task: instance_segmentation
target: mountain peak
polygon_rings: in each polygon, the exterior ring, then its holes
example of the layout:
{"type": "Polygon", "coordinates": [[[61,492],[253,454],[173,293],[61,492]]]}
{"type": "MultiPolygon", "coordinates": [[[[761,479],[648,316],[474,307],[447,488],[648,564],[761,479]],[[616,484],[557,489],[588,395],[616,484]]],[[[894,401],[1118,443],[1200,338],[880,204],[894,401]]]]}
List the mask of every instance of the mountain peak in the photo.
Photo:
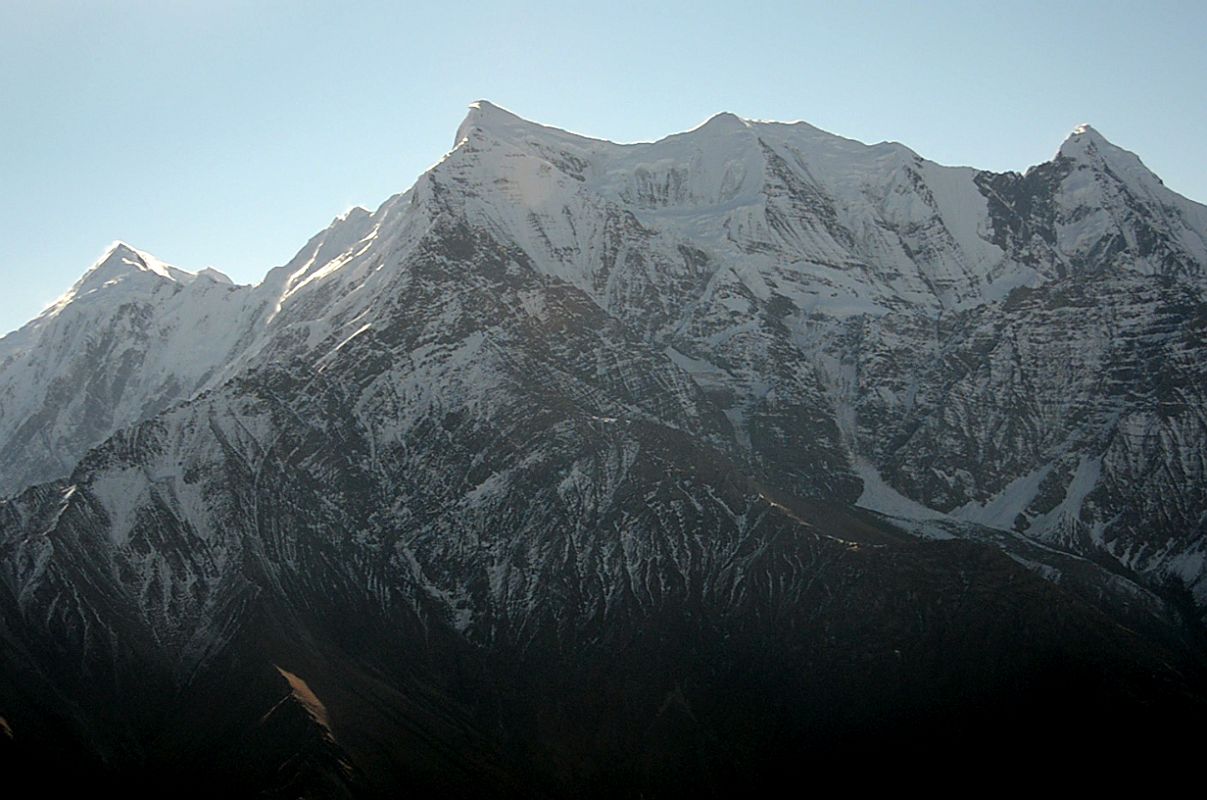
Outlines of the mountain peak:
{"type": "Polygon", "coordinates": [[[518,118],[516,115],[485,99],[481,99],[468,104],[472,112],[477,112],[483,114],[500,114],[509,117],[518,118]]]}
{"type": "Polygon", "coordinates": [[[479,100],[470,104],[468,113],[458,128],[454,147],[467,138],[477,129],[497,133],[513,132],[517,127],[536,127],[536,123],[531,123],[512,113],[486,100],[479,100]]]}
{"type": "Polygon", "coordinates": [[[1074,128],[1058,150],[1057,157],[1069,159],[1081,165],[1100,170],[1105,170],[1133,188],[1141,189],[1145,192],[1167,193],[1162,180],[1150,171],[1136,154],[1114,144],[1089,124],[1081,124],[1074,128]]]}
{"type": "Polygon", "coordinates": [[[1114,145],[1091,124],[1083,122],[1073,129],[1060,147],[1059,156],[1077,159],[1092,158],[1105,159],[1116,158],[1123,156],[1136,158],[1135,154],[1125,150],[1121,147],[1114,145]]]}
{"type": "Polygon", "coordinates": [[[212,267],[206,267],[201,269],[196,273],[196,277],[201,278],[206,278],[217,283],[228,285],[234,285],[233,280],[226,274],[212,267]]]}
{"type": "Polygon", "coordinates": [[[66,295],[58,301],[57,306],[100,288],[144,275],[150,275],[182,284],[190,283],[196,276],[192,273],[167,264],[149,253],[140,250],[121,240],[116,240],[109,245],[99,259],[91,266],[66,295]]]}
{"type": "Polygon", "coordinates": [[[128,243],[120,240],[114,240],[105,250],[100,258],[93,264],[92,269],[96,269],[112,262],[119,263],[130,261],[141,262],[140,252],[128,243]]]}
{"type": "Polygon", "coordinates": [[[694,130],[698,131],[721,132],[725,133],[733,131],[743,131],[749,128],[750,124],[745,120],[730,112],[719,112],[694,130]]]}
{"type": "Polygon", "coordinates": [[[350,219],[361,219],[371,216],[372,212],[362,206],[354,205],[332,220],[332,224],[350,219]]]}
{"type": "Polygon", "coordinates": [[[1088,123],[1083,123],[1076,126],[1062,144],[1058,154],[1068,157],[1074,157],[1083,153],[1092,153],[1103,146],[1114,147],[1106,138],[1088,123]]]}
{"type": "Polygon", "coordinates": [[[108,278],[132,272],[154,272],[167,276],[164,263],[120,240],[116,240],[109,245],[101,256],[86,273],[85,278],[90,276],[108,278]]]}
{"type": "Polygon", "coordinates": [[[486,100],[480,100],[470,104],[468,114],[458,128],[454,148],[473,135],[485,134],[487,138],[518,144],[535,138],[572,147],[589,147],[599,144],[602,140],[569,132],[563,129],[538,123],[521,117],[486,100]]]}

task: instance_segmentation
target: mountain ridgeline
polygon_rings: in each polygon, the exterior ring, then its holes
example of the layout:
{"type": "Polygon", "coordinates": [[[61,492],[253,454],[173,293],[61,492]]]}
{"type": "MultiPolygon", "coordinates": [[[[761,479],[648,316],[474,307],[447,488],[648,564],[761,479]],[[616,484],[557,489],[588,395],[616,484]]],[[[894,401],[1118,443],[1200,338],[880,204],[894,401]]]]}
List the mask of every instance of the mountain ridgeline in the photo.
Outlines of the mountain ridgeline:
{"type": "Polygon", "coordinates": [[[0,759],[41,779],[141,792],[220,791],[270,797],[389,797],[402,793],[511,797],[719,795],[869,764],[908,766],[942,753],[950,771],[975,770],[1007,755],[1193,759],[1207,717],[1207,208],[1171,192],[1137,158],[1083,125],[1050,161],[1019,175],[940,166],[893,142],[868,146],[805,125],[745,121],[729,113],[654,143],[619,145],[539,125],[476,102],[443,160],[375,212],[353,208],[255,286],[237,286],[213,269],[191,274],[119,242],[57,303],[0,342],[0,666],[0,759]]]}

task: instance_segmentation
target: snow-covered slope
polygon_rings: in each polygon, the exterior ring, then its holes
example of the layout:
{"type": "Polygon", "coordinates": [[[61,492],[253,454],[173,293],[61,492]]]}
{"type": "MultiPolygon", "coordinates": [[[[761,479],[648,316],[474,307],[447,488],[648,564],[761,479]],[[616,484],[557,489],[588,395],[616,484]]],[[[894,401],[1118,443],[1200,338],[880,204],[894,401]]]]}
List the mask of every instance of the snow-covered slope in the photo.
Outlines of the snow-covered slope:
{"type": "MultiPolygon", "coordinates": [[[[1034,278],[1031,271],[1004,261],[1002,251],[991,242],[988,203],[974,182],[975,170],[938,166],[898,144],[864,145],[806,125],[754,122],[721,113],[695,130],[650,144],[618,145],[573,136],[528,123],[488,103],[479,102],[460,129],[458,149],[428,176],[433,182],[490,187],[490,191],[450,197],[463,205],[472,223],[504,232],[533,256],[539,268],[592,292],[612,313],[636,313],[615,285],[655,279],[681,261],[680,245],[702,250],[746,289],[762,299],[779,292],[803,308],[822,307],[830,314],[883,311],[907,303],[932,310],[964,306],[1000,296],[1009,288],[1034,278]],[[634,224],[647,241],[620,251],[616,240],[631,232],[616,227],[634,224]],[[655,256],[672,264],[629,265],[628,252],[637,260],[655,256]]],[[[680,286],[695,295],[684,299],[711,299],[706,286],[680,286]]]]}
{"type": "Polygon", "coordinates": [[[120,428],[150,416],[194,394],[246,344],[254,309],[249,287],[238,287],[215,269],[195,274],[173,267],[119,242],[114,244],[66,294],[27,325],[0,341],[0,493],[10,493],[30,484],[67,474],[84,452],[120,428]]]}
{"type": "MultiPolygon", "coordinates": [[[[1207,210],[1169,191],[1135,158],[1087,126],[1078,127],[1051,161],[1020,176],[938,166],[898,144],[864,145],[806,125],[756,122],[721,113],[694,130],[647,144],[618,145],[540,126],[481,100],[456,132],[456,147],[408,192],[390,199],[375,213],[353,208],[256,287],[234,287],[215,274],[192,275],[118,244],[60,301],[0,345],[1,490],[65,474],[85,450],[115,431],[258,365],[304,358],[323,365],[354,337],[397,324],[391,294],[413,278],[396,268],[438,224],[493,238],[521,268],[581,290],[604,312],[665,355],[659,371],[686,374],[728,420],[728,438],[737,453],[801,493],[853,502],[863,489],[855,463],[867,462],[900,493],[932,508],[1012,527],[1022,513],[1034,535],[1070,541],[1055,529],[1081,513],[1082,501],[1060,519],[1029,508],[1045,475],[1047,495],[1067,471],[1055,462],[1097,464],[1114,433],[1138,422],[1147,361],[1154,361],[1169,392],[1186,414],[1140,470],[1198,458],[1201,396],[1194,309],[1202,304],[1207,210]]],[[[1201,577],[1176,541],[1198,548],[1196,473],[1178,467],[1182,514],[1158,527],[1179,575],[1195,583],[1201,577]]],[[[1084,545],[1114,538],[1106,511],[1085,521],[1084,545]]],[[[1134,561],[1134,533],[1116,556],[1134,561]]],[[[1115,478],[1134,486],[1139,475],[1115,478]]]]}
{"type": "MultiPolygon", "coordinates": [[[[119,244],[59,302],[0,346],[0,552],[0,638],[16,655],[0,686],[56,686],[56,713],[112,753],[142,754],[172,726],[153,716],[103,725],[81,699],[93,684],[126,699],[125,673],[141,666],[177,704],[233,692],[240,712],[204,719],[271,750],[266,725],[286,696],[282,722],[332,781],[354,780],[339,765],[379,750],[415,769],[472,741],[484,776],[509,761],[480,743],[543,742],[529,763],[574,764],[575,743],[661,731],[669,707],[701,743],[728,729],[713,696],[692,687],[748,678],[760,693],[773,674],[825,675],[842,697],[904,698],[964,690],[927,654],[949,646],[986,693],[1029,685],[1043,664],[1119,666],[1083,697],[1200,697],[1198,679],[1176,669],[1207,604],[1204,246],[1207,210],[1168,191],[1136,158],[1083,127],[1049,161],[1019,176],[940,166],[897,144],[864,145],[805,125],[745,121],[727,113],[656,143],[619,145],[541,126],[479,101],[458,130],[454,148],[407,192],[340,217],[254,288],[177,269],[119,244]],[[649,695],[588,731],[579,715],[521,692],[540,712],[502,714],[494,673],[545,675],[576,699],[608,663],[641,669],[650,661],[649,695]],[[340,719],[374,720],[341,739],[340,719]],[[990,649],[951,631],[986,630],[990,649]],[[56,671],[66,652],[80,670],[56,671]]],[[[760,711],[751,711],[749,730],[780,730],[760,711]]],[[[683,738],[670,727],[656,752],[683,738]]]]}
{"type": "MultiPolygon", "coordinates": [[[[0,341],[1,491],[67,473],[84,450],[121,428],[259,365],[305,358],[324,365],[353,337],[395,324],[391,293],[412,279],[396,267],[436,225],[456,225],[510,248],[517,267],[581,290],[601,309],[665,355],[660,371],[686,374],[726,418],[734,451],[803,494],[853,502],[863,490],[856,463],[868,463],[900,493],[931,507],[1093,548],[1117,537],[1118,511],[1091,514],[1075,537],[1067,529],[1085,505],[1081,499],[1056,516],[1037,510],[1069,471],[1056,463],[1097,464],[1117,431],[1137,424],[1164,444],[1114,481],[1133,486],[1152,470],[1197,461],[1202,403],[1194,309],[1202,306],[1207,210],[1169,191],[1135,158],[1087,126],[1078,127],[1051,161],[1021,176],[939,166],[896,144],[864,145],[806,125],[756,122],[721,113],[694,130],[648,144],[619,145],[537,125],[483,101],[473,104],[450,153],[408,192],[390,199],[375,213],[353,208],[256,287],[234,287],[215,274],[192,275],[117,244],[66,296],[23,329],[0,341]],[[1146,397],[1151,361],[1181,405],[1146,397]],[[1160,423],[1138,421],[1161,402],[1160,423]],[[1180,407],[1189,417],[1174,424],[1166,417],[1180,407]]],[[[1184,511],[1157,526],[1162,544],[1145,546],[1154,533],[1127,533],[1116,557],[1200,581],[1197,473],[1182,466],[1172,483],[1184,511]],[[1136,557],[1155,548],[1167,557],[1136,557]]]]}
{"type": "MultiPolygon", "coordinates": [[[[66,475],[85,452],[117,431],[221,384],[255,361],[290,357],[329,336],[339,303],[331,298],[338,289],[322,279],[350,259],[358,242],[373,232],[373,217],[359,207],[332,222],[330,227],[316,235],[289,263],[270,272],[259,286],[237,286],[214,268],[191,273],[116,241],[70,290],[31,322],[0,340],[0,494],[8,494],[35,483],[66,475]]],[[[344,269],[340,286],[359,277],[344,269]]]]}

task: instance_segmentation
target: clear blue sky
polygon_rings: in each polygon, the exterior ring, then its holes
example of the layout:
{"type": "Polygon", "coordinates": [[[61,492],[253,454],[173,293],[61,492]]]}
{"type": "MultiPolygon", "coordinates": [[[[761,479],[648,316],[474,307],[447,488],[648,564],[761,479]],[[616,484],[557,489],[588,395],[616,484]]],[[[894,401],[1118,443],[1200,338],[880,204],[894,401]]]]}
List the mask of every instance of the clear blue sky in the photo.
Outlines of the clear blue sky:
{"type": "Polygon", "coordinates": [[[649,140],[693,127],[720,110],[760,119],[801,120],[868,142],[897,139],[937,162],[1015,171],[1050,158],[1073,126],[1088,121],[1115,143],[1136,152],[1172,189],[1207,202],[1207,2],[756,2],[608,2],[595,4],[274,0],[0,0],[0,333],[17,327],[69,287],[113,239],[122,239],[184,268],[218,267],[240,282],[255,282],[354,203],[372,208],[410,183],[448,150],[467,103],[483,97],[536,121],[617,141],[649,140]]]}

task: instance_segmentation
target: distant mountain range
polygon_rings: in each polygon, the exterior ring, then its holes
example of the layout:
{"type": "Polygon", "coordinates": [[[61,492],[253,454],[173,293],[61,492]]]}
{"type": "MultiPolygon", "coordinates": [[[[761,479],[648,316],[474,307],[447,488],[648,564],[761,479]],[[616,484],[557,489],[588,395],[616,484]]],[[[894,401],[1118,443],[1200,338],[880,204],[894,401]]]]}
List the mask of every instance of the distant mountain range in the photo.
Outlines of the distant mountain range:
{"type": "Polygon", "coordinates": [[[1048,162],[1019,175],[940,166],[893,142],[869,146],[799,123],[750,122],[727,113],[654,143],[619,145],[537,125],[483,101],[474,104],[443,160],[375,212],[353,208],[255,286],[238,286],[213,269],[191,274],[119,242],[57,303],[0,343],[0,546],[0,758],[44,780],[149,792],[189,789],[275,797],[480,796],[680,796],[766,788],[805,769],[835,775],[868,762],[911,766],[942,752],[951,771],[973,771],[1001,756],[1195,758],[1207,715],[1207,208],[1169,191],[1135,156],[1082,125],[1048,162]]]}

